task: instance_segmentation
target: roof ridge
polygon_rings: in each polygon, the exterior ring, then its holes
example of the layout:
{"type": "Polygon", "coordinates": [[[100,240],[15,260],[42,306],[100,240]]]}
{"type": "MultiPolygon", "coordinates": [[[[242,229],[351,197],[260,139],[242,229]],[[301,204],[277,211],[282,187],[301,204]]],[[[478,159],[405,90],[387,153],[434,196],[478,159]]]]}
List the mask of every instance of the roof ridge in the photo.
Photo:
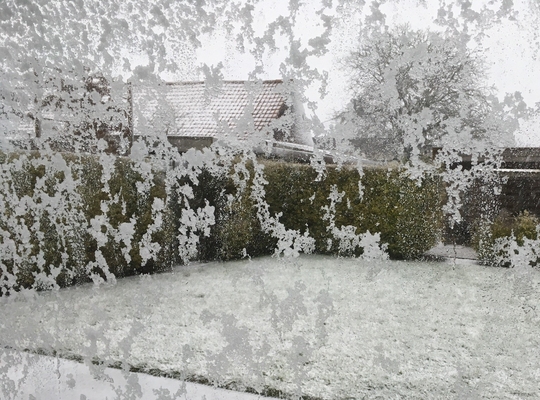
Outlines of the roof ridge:
{"type": "MultiPolygon", "coordinates": [[[[165,85],[190,85],[203,84],[206,82],[204,81],[173,81],[171,82],[164,82],[165,85]]],[[[225,83],[227,83],[244,84],[248,82],[253,83],[257,83],[260,81],[238,80],[223,80],[220,82],[225,83]]],[[[276,79],[272,80],[262,80],[262,84],[266,84],[277,83],[275,84],[283,83],[283,79],[276,79]]]]}

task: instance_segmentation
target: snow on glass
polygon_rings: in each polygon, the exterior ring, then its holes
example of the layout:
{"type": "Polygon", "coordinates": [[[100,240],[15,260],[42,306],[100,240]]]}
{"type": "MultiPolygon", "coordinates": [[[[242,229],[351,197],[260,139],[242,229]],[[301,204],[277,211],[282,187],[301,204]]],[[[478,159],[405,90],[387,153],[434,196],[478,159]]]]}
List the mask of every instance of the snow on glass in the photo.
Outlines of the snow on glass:
{"type": "MultiPolygon", "coordinates": [[[[81,1],[6,1],[0,3],[0,133],[0,346],[0,398],[42,398],[39,385],[28,390],[30,368],[40,362],[26,354],[43,354],[83,361],[89,376],[71,377],[57,388],[59,398],[93,398],[91,389],[75,381],[89,379],[111,387],[116,398],[183,399],[189,388],[144,390],[140,371],[226,388],[292,398],[343,398],[455,396],[520,397],[535,393],[539,361],[535,356],[538,292],[537,264],[540,240],[513,234],[494,240],[491,262],[513,267],[508,270],[423,262],[389,261],[388,246],[377,231],[358,232],[354,225],[340,223],[339,208],[352,202],[335,184],[318,212],[328,235],[326,252],[334,249],[339,258],[316,255],[316,239],[309,229],[289,229],[269,205],[265,161],[278,145],[311,152],[307,165],[314,170],[313,186],[327,178],[329,159],[338,171],[355,168],[360,180],[368,168],[398,169],[420,185],[428,176],[442,180],[445,191],[443,213],[449,228],[462,222],[464,193],[479,184],[479,196],[500,195],[502,150],[510,146],[520,122],[539,113],[517,92],[500,97],[489,80],[487,36],[511,24],[529,36],[533,53],[538,47],[539,7],[533,2],[465,2],[440,1],[435,8],[422,2],[294,1],[81,1]],[[209,105],[235,79],[244,81],[248,107],[233,121],[220,118],[220,112],[180,116],[165,102],[167,81],[195,81],[204,80],[203,102],[209,105]],[[223,232],[241,242],[243,261],[201,263],[201,248],[220,218],[256,219],[261,231],[272,239],[271,258],[251,258],[245,232],[223,232]],[[268,79],[281,79],[278,91],[288,105],[282,117],[260,131],[253,116],[257,97],[268,79]],[[212,121],[218,140],[181,152],[167,137],[189,118],[212,121]],[[220,216],[205,187],[204,175],[232,182],[234,189],[222,196],[228,216],[220,216]],[[135,264],[149,267],[128,278],[120,268],[135,264]],[[120,368],[126,381],[107,379],[108,367],[120,368]],[[471,169],[455,168],[465,154],[471,156],[471,169]],[[300,122],[294,112],[307,106],[300,122]],[[431,16],[420,23],[415,13],[431,16]]],[[[478,221],[479,240],[490,240],[489,227],[500,210],[486,203],[478,221]]],[[[367,188],[358,180],[358,199],[362,199],[367,188]]],[[[314,205],[315,189],[302,201],[314,205]]]]}

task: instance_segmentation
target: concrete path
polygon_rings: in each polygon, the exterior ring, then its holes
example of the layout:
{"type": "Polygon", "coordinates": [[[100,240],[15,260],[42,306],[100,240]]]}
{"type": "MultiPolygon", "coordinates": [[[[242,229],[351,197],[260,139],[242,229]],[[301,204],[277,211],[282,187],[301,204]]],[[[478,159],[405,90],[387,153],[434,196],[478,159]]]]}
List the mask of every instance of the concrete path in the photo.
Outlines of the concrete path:
{"type": "Polygon", "coordinates": [[[444,245],[443,243],[439,243],[439,244],[431,249],[424,254],[431,256],[448,258],[449,259],[454,259],[477,260],[478,258],[477,254],[473,248],[458,245],[444,245]]]}
{"type": "Polygon", "coordinates": [[[273,400],[267,397],[215,388],[208,386],[138,373],[127,373],[120,370],[107,368],[100,372],[97,366],[92,366],[93,374],[87,365],[72,361],[46,356],[35,355],[12,350],[0,349],[0,398],[4,400],[114,400],[135,400],[139,399],[150,400],[273,400]]]}

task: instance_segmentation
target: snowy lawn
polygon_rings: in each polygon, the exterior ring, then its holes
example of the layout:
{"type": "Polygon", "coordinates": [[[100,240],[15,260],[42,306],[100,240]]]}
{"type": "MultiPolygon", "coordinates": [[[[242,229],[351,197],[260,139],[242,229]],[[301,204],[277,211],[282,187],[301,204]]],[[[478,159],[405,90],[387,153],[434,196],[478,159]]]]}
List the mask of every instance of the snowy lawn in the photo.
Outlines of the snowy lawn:
{"type": "Polygon", "coordinates": [[[62,290],[0,299],[0,340],[2,345],[20,349],[55,351],[64,356],[95,357],[110,364],[136,367],[141,370],[193,380],[208,380],[212,383],[240,390],[248,388],[275,394],[269,389],[326,399],[369,398],[539,398],[540,366],[540,271],[499,269],[467,264],[424,262],[369,261],[316,256],[303,256],[293,260],[265,258],[235,262],[198,264],[178,268],[172,273],[128,278],[100,287],[89,285],[62,290]]]}

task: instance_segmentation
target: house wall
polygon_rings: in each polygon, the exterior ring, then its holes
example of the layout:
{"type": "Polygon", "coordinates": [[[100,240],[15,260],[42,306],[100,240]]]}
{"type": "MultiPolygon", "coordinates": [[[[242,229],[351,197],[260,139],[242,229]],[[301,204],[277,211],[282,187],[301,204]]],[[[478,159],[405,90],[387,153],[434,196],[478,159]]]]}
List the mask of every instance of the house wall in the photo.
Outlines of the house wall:
{"type": "Polygon", "coordinates": [[[295,116],[294,133],[294,142],[303,145],[314,146],[313,136],[305,120],[306,117],[304,108],[302,103],[295,94],[293,105],[293,111],[295,116]]]}
{"type": "Polygon", "coordinates": [[[501,208],[506,210],[515,215],[522,211],[526,210],[540,217],[540,172],[525,172],[505,172],[504,176],[508,179],[503,186],[500,198],[501,208]]]}
{"type": "Polygon", "coordinates": [[[254,150],[257,155],[264,157],[281,159],[287,161],[301,163],[308,163],[313,155],[313,152],[298,148],[296,149],[292,148],[280,147],[279,143],[274,145],[270,154],[265,153],[261,148],[255,148],[254,150]]]}
{"type": "Polygon", "coordinates": [[[168,136],[168,139],[171,144],[179,149],[180,152],[185,152],[192,148],[194,148],[198,150],[202,150],[203,148],[208,147],[214,142],[214,138],[210,137],[180,137],[168,136]]]}

